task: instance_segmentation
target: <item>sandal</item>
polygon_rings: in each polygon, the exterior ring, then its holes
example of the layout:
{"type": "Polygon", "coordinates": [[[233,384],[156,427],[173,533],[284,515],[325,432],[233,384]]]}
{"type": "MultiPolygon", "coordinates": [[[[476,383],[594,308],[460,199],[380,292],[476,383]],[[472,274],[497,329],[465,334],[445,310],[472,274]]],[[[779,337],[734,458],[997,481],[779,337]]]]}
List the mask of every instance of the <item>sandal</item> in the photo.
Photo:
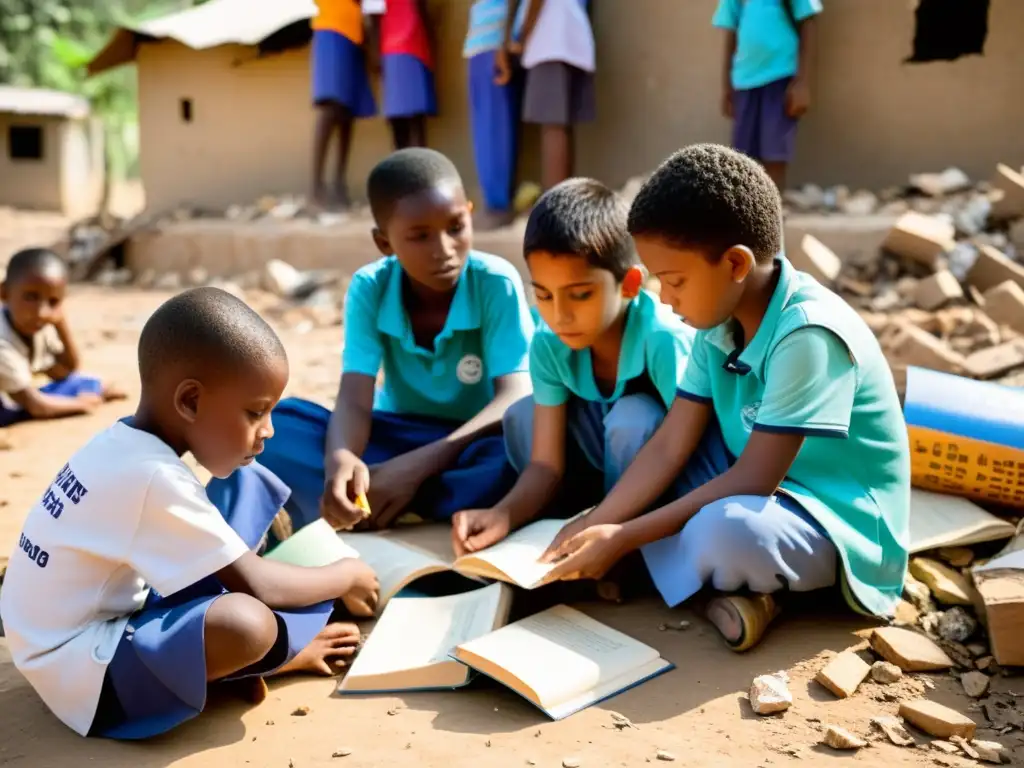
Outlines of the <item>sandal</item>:
{"type": "Polygon", "coordinates": [[[736,652],[744,652],[758,644],[772,621],[780,612],[771,594],[758,594],[750,596],[731,595],[716,598],[709,603],[707,610],[707,617],[716,627],[723,636],[730,649],[736,652]],[[740,630],[737,636],[731,638],[725,628],[731,625],[738,625],[740,630]]]}

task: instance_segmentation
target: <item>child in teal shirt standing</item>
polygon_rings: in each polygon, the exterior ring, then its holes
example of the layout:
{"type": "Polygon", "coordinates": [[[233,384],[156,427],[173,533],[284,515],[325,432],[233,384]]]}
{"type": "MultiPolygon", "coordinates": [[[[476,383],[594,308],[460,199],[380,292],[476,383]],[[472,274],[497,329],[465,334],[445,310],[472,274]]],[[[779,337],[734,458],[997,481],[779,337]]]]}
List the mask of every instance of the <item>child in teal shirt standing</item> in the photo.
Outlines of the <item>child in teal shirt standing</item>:
{"type": "Polygon", "coordinates": [[[720,0],[712,24],[727,31],[723,74],[723,113],[733,121],[733,147],[760,161],[780,189],[784,188],[787,165],[792,159],[798,122],[810,105],[810,70],[816,38],[816,16],[822,12],[822,0],[720,0]]]}
{"type": "Polygon", "coordinates": [[[901,593],[907,562],[910,473],[908,438],[891,372],[876,340],[862,320],[842,299],[790,265],[782,252],[781,199],[771,179],[755,161],[724,147],[698,144],[672,155],[645,183],[631,209],[629,226],[642,261],[662,283],[662,299],[699,331],[678,395],[665,421],[602,504],[558,538],[546,557],[560,560],[555,576],[599,578],[625,554],[640,548],[656,585],[669,606],[690,598],[706,584],[728,594],[709,603],[708,615],[736,651],[754,646],[777,611],[773,591],[807,591],[834,585],[838,567],[846,594],[854,607],[881,616],[890,615],[901,593]],[[647,514],[643,510],[674,484],[679,499],[647,514]]]}
{"type": "Polygon", "coordinates": [[[510,461],[521,474],[514,488],[492,508],[462,511],[453,520],[453,545],[458,554],[486,548],[544,512],[560,492],[575,505],[561,511],[569,515],[597,502],[614,485],[658,427],[675,398],[695,334],[653,294],[641,289],[645,277],[627,228],[627,206],[615,192],[593,179],[570,179],[544,194],[529,216],[524,241],[524,251],[543,323],[535,333],[530,350],[530,371],[534,394],[509,408],[504,419],[504,437],[510,461]],[[595,470],[602,477],[591,482],[595,470]]]}

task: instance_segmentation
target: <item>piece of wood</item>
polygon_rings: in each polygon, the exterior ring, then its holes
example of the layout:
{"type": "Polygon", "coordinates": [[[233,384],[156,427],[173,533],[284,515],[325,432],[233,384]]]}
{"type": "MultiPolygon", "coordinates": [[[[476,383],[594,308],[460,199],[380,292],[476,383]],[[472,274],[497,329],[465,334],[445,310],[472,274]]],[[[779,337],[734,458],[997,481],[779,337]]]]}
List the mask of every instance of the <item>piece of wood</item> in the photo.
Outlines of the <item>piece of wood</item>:
{"type": "Polygon", "coordinates": [[[960,736],[968,740],[973,738],[976,728],[975,721],[950,708],[934,702],[922,699],[910,702],[905,702],[900,705],[899,714],[905,720],[926,733],[940,739],[947,739],[953,736],[960,736]]]}
{"type": "Polygon", "coordinates": [[[939,646],[925,636],[913,631],[897,627],[876,628],[870,638],[871,647],[883,658],[903,670],[910,672],[948,669],[953,666],[953,661],[939,646]]]}
{"type": "Polygon", "coordinates": [[[976,585],[982,599],[992,654],[1001,666],[1024,666],[1024,570],[996,569],[998,570],[975,572],[976,585]]]}
{"type": "Polygon", "coordinates": [[[858,655],[849,651],[844,651],[836,656],[816,674],[815,680],[841,698],[846,698],[852,696],[863,681],[871,671],[871,667],[858,655]]]}

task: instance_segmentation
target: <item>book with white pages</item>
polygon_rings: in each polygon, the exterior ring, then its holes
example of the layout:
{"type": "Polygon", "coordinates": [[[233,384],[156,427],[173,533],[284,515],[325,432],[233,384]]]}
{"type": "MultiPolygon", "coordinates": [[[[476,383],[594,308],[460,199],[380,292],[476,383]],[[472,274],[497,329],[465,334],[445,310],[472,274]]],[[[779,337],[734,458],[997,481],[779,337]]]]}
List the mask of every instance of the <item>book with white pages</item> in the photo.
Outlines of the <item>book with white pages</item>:
{"type": "Polygon", "coordinates": [[[503,627],[491,633],[459,645],[452,654],[454,658],[515,691],[556,721],[620,693],[674,668],[672,663],[662,658],[658,651],[568,606],[559,605],[503,627]]]}
{"type": "Polygon", "coordinates": [[[395,528],[377,532],[337,533],[323,519],[306,526],[273,549],[265,557],[308,566],[323,565],[345,557],[357,556],[373,568],[380,584],[379,612],[396,595],[418,579],[437,573],[454,572],[475,580],[490,579],[532,589],[547,583],[553,564],[540,563],[539,559],[569,520],[543,519],[527,525],[485,550],[455,558],[451,543],[451,526],[447,524],[422,524],[395,528]]]}
{"type": "Polygon", "coordinates": [[[437,597],[397,596],[390,601],[349,670],[338,686],[339,693],[385,693],[399,691],[454,689],[468,684],[475,672],[450,656],[456,646],[492,632],[507,622],[512,600],[512,590],[505,584],[495,583],[458,594],[437,597]]]}
{"type": "Polygon", "coordinates": [[[992,514],[967,498],[913,488],[911,494],[910,523],[910,553],[916,553],[941,547],[963,546],[1011,538],[1015,534],[1015,528],[1011,523],[992,514]]]}

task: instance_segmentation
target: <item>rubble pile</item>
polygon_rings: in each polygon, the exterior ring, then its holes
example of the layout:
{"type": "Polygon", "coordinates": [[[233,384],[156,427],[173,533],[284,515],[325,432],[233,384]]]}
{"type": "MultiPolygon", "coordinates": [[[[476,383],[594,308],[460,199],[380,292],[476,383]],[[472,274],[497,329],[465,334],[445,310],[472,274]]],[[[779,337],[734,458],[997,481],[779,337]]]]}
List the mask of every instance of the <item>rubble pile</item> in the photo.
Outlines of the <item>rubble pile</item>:
{"type": "Polygon", "coordinates": [[[880,340],[899,383],[908,364],[1014,385],[1024,383],[1024,242],[1024,175],[1000,164],[992,181],[974,184],[958,169],[912,176],[908,188],[889,190],[878,196],[866,191],[849,192],[844,186],[826,190],[810,185],[784,195],[789,211],[834,213],[855,216],[882,214],[898,217],[879,250],[851,260],[840,260],[824,243],[810,235],[786,251],[793,264],[834,288],[859,312],[880,340]]]}

